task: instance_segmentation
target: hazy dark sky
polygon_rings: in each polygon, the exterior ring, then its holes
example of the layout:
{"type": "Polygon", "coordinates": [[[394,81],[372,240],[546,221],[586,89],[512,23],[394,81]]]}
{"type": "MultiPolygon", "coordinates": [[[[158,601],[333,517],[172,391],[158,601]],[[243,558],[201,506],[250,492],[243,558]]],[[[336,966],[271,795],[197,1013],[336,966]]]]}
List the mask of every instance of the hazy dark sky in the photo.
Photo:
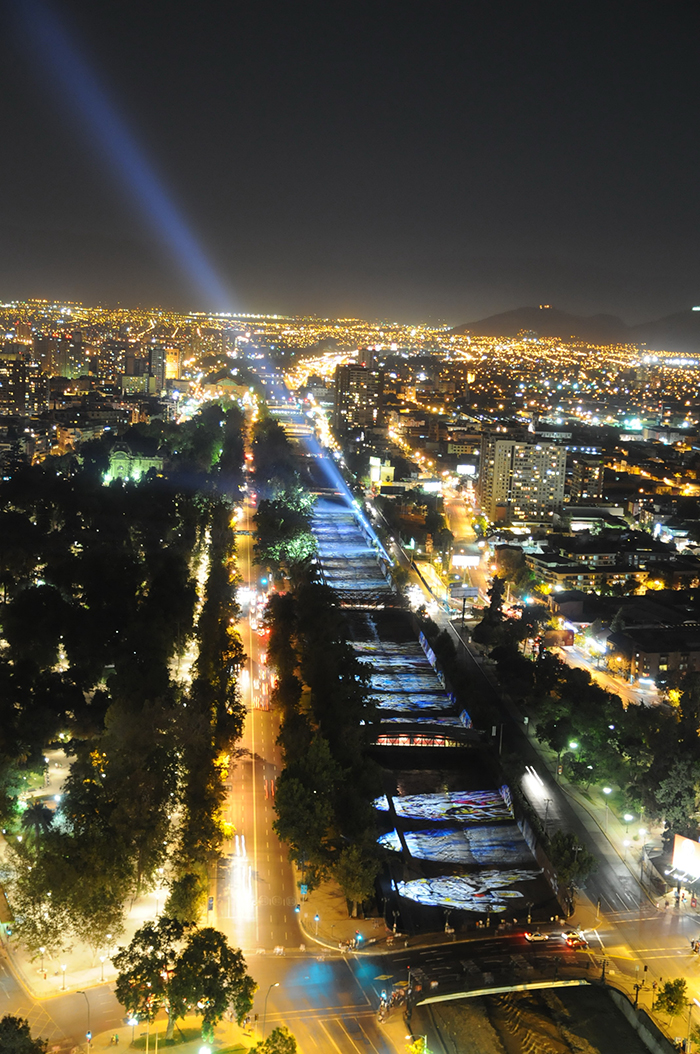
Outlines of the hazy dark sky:
{"type": "Polygon", "coordinates": [[[4,0],[0,17],[0,299],[40,296],[199,308],[211,307],[175,254],[159,238],[98,137],[87,131],[40,42],[42,10],[56,13],[82,58],[108,94],[231,296],[232,309],[462,321],[519,305],[546,301],[576,312],[616,312],[628,321],[647,319],[700,303],[700,4],[559,0],[554,3],[387,0],[173,2],[169,0],[66,0],[30,9],[30,21],[15,18],[25,0],[4,0]]]}

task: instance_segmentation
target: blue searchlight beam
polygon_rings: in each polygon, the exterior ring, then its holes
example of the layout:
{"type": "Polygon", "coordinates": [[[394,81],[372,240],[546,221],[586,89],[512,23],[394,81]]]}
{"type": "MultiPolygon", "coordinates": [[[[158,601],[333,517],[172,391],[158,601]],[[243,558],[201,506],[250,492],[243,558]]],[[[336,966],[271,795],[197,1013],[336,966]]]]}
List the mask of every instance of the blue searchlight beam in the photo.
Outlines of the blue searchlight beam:
{"type": "Polygon", "coordinates": [[[231,310],[231,298],[206,256],[115,107],[50,7],[41,0],[19,0],[13,6],[19,27],[30,43],[28,50],[38,64],[52,75],[52,86],[59,85],[77,118],[92,142],[97,144],[108,164],[120,174],[148,223],[184,273],[205,297],[209,305],[219,311],[231,310]]]}

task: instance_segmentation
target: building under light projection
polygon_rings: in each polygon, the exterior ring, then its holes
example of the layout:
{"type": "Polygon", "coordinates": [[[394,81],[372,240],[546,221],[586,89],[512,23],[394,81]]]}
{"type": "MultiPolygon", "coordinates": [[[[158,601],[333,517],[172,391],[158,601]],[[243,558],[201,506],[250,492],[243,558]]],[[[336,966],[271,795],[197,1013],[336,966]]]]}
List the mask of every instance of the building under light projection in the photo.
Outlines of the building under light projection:
{"type": "Polygon", "coordinates": [[[334,429],[340,432],[350,430],[378,427],[383,424],[383,392],[384,376],[382,371],[355,365],[340,365],[335,370],[335,404],[333,422],[334,429]]]}
{"type": "Polygon", "coordinates": [[[566,463],[566,449],[553,443],[530,443],[502,432],[487,432],[482,436],[479,485],[480,504],[485,515],[493,522],[519,520],[545,520],[561,510],[563,504],[566,463]]]}
{"type": "Polygon", "coordinates": [[[134,449],[126,441],[121,440],[114,443],[109,456],[109,470],[105,477],[105,482],[109,482],[114,479],[133,480],[137,481],[151,469],[161,472],[163,467],[163,458],[156,454],[149,455],[134,449]]]}

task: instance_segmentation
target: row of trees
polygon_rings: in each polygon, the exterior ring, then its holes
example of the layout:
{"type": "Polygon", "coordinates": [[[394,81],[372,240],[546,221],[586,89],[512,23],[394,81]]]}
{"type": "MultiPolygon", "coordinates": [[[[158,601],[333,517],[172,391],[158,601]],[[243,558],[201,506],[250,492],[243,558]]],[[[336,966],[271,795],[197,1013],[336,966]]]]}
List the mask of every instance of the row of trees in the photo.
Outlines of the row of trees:
{"type": "Polygon", "coordinates": [[[269,416],[264,416],[253,425],[252,446],[257,487],[261,498],[255,518],[256,535],[255,552],[257,562],[275,573],[294,579],[298,569],[303,569],[314,555],[317,547],[309,526],[315,498],[301,484],[291,445],[279,423],[269,416]]]}
{"type": "Polygon", "coordinates": [[[0,774],[4,825],[14,832],[11,895],[19,935],[31,948],[64,949],[74,936],[97,948],[120,933],[125,900],[164,877],[174,880],[172,907],[189,922],[202,899],[207,860],[220,844],[221,755],[242,728],[242,713],[234,681],[243,653],[232,629],[234,564],[229,489],[241,473],[241,413],[214,406],[185,430],[209,451],[199,464],[196,489],[183,484],[183,479],[149,477],[139,483],[103,485],[92,461],[72,476],[56,474],[53,464],[27,469],[0,485],[0,538],[12,538],[12,560],[2,546],[5,602],[0,615],[7,648],[0,663],[0,774]],[[45,746],[60,739],[72,760],[58,810],[26,797],[26,787],[42,782],[45,746]],[[173,676],[179,656],[194,637],[198,656],[190,686],[173,676]],[[192,571],[208,551],[209,574],[200,611],[192,571]],[[213,433],[218,434],[218,461],[205,472],[213,433]]]}
{"type": "Polygon", "coordinates": [[[273,698],[281,717],[280,741],[286,765],[279,779],[275,801],[277,834],[290,845],[290,855],[305,872],[305,881],[312,889],[332,874],[340,884],[356,912],[358,903],[372,896],[375,879],[379,871],[372,810],[369,804],[378,793],[379,775],[364,752],[370,722],[374,719],[374,707],[369,697],[369,675],[347,640],[347,629],[333,591],[307,574],[294,590],[271,598],[269,607],[270,635],[268,657],[278,673],[273,698]]]}
{"type": "Polygon", "coordinates": [[[374,707],[369,698],[369,675],[347,640],[347,627],[333,591],[318,580],[310,558],[315,549],[310,523],[314,501],[301,484],[290,446],[277,422],[264,419],[256,425],[253,444],[257,478],[267,496],[261,501],[256,518],[256,551],[260,562],[285,573],[290,583],[290,591],[271,595],[267,614],[270,630],[268,657],[278,676],[272,699],[280,714],[280,741],[285,763],[275,794],[276,832],[290,847],[290,855],[304,871],[306,884],[313,888],[332,874],[337,879],[356,912],[358,903],[373,895],[374,882],[379,870],[371,801],[377,794],[378,777],[365,752],[367,729],[374,716],[374,707]]]}
{"type": "Polygon", "coordinates": [[[406,500],[404,504],[398,505],[395,500],[378,495],[375,499],[375,504],[380,510],[385,521],[393,532],[408,541],[418,525],[432,537],[434,549],[442,554],[444,563],[449,556],[455,537],[449,529],[448,522],[444,514],[442,499],[436,495],[421,493],[417,498],[411,501],[406,500]]]}
{"type": "MultiPolygon", "coordinates": [[[[571,832],[557,831],[550,839],[519,789],[523,761],[519,758],[502,757],[500,761],[508,775],[512,773],[511,790],[520,810],[538,831],[541,843],[545,846],[551,863],[556,871],[562,900],[572,908],[576,890],[597,867],[597,860],[578,840],[571,832]]],[[[469,681],[469,696],[464,691],[465,679],[454,644],[446,631],[440,631],[429,618],[423,621],[423,628],[439,661],[456,693],[458,705],[467,707],[473,719],[480,725],[494,725],[502,719],[487,691],[479,693],[472,677],[469,681]]],[[[502,614],[503,591],[501,582],[496,578],[491,590],[491,602],[481,625],[482,636],[502,642],[493,649],[492,654],[506,656],[502,661],[502,672],[510,671],[522,661],[529,671],[532,664],[521,656],[516,643],[531,633],[538,623],[539,616],[530,609],[525,609],[522,621],[513,622],[513,639],[509,640],[502,614]]]]}
{"type": "Polygon", "coordinates": [[[537,635],[548,614],[541,608],[524,606],[520,619],[504,618],[501,610],[503,586],[501,579],[495,578],[491,587],[491,602],[474,633],[474,640],[491,645],[503,684],[535,718],[537,736],[556,752],[568,779],[586,786],[595,783],[614,783],[623,789],[628,806],[652,820],[665,821],[667,839],[675,833],[697,837],[700,808],[700,674],[689,672],[681,677],[672,694],[673,708],[630,706],[625,710],[619,696],[603,689],[585,670],[570,666],[540,646],[527,658],[520,649],[524,641],[537,635]]]}

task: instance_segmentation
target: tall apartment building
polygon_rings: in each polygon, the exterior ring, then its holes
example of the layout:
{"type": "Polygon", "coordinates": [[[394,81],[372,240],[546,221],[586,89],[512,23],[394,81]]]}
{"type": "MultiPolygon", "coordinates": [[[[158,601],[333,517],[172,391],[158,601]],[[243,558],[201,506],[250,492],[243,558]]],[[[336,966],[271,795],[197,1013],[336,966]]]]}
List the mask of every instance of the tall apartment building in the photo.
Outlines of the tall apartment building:
{"type": "Polygon", "coordinates": [[[155,378],[156,389],[160,391],[165,388],[166,370],[166,350],[164,346],[157,344],[152,344],[149,348],[149,367],[151,376],[155,378]]]}
{"type": "Polygon", "coordinates": [[[377,427],[383,423],[383,388],[384,376],[382,370],[373,370],[363,366],[346,365],[337,367],[335,373],[335,405],[333,423],[334,428],[339,431],[377,427]]]}
{"type": "Polygon", "coordinates": [[[133,354],[138,350],[135,346],[127,341],[108,339],[102,342],[99,348],[96,365],[96,369],[100,379],[108,381],[115,381],[119,375],[124,372],[124,365],[127,354],[133,354]]]}
{"type": "Polygon", "coordinates": [[[604,466],[602,460],[594,458],[577,457],[573,465],[573,475],[570,494],[572,502],[580,503],[586,501],[599,501],[603,499],[604,466]]]}
{"type": "Polygon", "coordinates": [[[498,432],[487,432],[482,436],[479,483],[479,497],[483,512],[491,521],[542,520],[561,510],[563,503],[567,450],[552,443],[528,443],[521,436],[498,432]]]}
{"type": "Polygon", "coordinates": [[[51,377],[61,377],[72,379],[88,374],[89,368],[87,356],[82,340],[82,335],[78,333],[69,338],[52,337],[41,334],[36,336],[34,340],[34,358],[40,365],[42,372],[51,377]]]}
{"type": "Polygon", "coordinates": [[[182,368],[182,347],[174,345],[169,345],[166,347],[165,376],[165,380],[172,379],[176,380],[180,379],[182,368]]]}
{"type": "Polygon", "coordinates": [[[0,415],[11,415],[30,416],[47,410],[49,399],[48,378],[41,370],[37,362],[19,358],[0,356],[0,415]]]}

